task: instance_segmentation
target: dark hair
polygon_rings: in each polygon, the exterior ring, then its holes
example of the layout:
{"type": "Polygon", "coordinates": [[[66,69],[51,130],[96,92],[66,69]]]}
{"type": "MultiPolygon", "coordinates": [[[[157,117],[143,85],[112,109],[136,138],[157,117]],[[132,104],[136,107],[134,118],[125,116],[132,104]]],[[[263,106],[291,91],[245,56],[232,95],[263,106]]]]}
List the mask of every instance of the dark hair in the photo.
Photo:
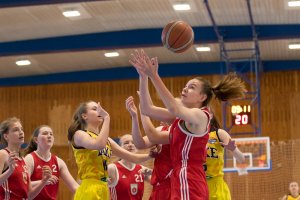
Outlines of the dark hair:
{"type": "Polygon", "coordinates": [[[30,154],[32,152],[36,150],[37,150],[37,144],[34,139],[37,137],[38,137],[39,133],[40,133],[40,129],[44,127],[48,127],[51,128],[47,125],[41,125],[39,126],[34,130],[29,143],[27,147],[24,151],[24,155],[30,154]]]}
{"type": "Polygon", "coordinates": [[[7,119],[1,122],[0,127],[0,135],[1,139],[0,139],[2,144],[6,146],[8,145],[7,141],[4,138],[4,134],[8,134],[9,129],[13,123],[19,122],[21,123],[20,119],[19,119],[15,117],[10,117],[12,118],[7,118],[7,119]]]}
{"type": "Polygon", "coordinates": [[[220,129],[220,125],[216,117],[215,116],[214,114],[211,120],[210,119],[211,130],[214,131],[218,131],[216,130],[220,129]]]}
{"type": "Polygon", "coordinates": [[[86,127],[86,121],[82,118],[82,114],[87,113],[87,104],[93,101],[86,101],[88,102],[81,103],[76,110],[73,116],[71,125],[69,126],[68,131],[68,140],[71,141],[73,140],[73,137],[76,131],[79,130],[84,130],[86,127]]]}
{"type": "Polygon", "coordinates": [[[207,80],[201,77],[197,77],[195,78],[201,82],[202,82],[203,89],[203,93],[207,95],[207,99],[204,101],[202,106],[207,106],[211,100],[214,93],[216,98],[222,101],[227,101],[231,99],[239,98],[243,98],[245,96],[244,92],[246,91],[244,82],[235,74],[237,73],[228,73],[230,74],[224,76],[222,80],[216,85],[211,87],[211,83],[207,80]]]}

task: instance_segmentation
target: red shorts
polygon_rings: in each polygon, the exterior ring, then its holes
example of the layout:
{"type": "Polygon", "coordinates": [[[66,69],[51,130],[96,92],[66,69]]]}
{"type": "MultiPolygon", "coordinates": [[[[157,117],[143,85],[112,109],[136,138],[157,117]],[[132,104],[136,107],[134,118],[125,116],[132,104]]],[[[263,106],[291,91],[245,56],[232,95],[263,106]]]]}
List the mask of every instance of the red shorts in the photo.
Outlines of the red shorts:
{"type": "Polygon", "coordinates": [[[151,195],[149,199],[150,200],[162,200],[162,199],[166,200],[170,200],[171,198],[171,185],[169,177],[168,179],[163,182],[160,183],[154,186],[153,187],[151,195]]]}
{"type": "Polygon", "coordinates": [[[207,186],[205,174],[201,166],[195,165],[189,165],[186,167],[182,167],[174,168],[173,173],[171,176],[171,199],[174,200],[208,200],[209,198],[208,188],[207,186]]]}

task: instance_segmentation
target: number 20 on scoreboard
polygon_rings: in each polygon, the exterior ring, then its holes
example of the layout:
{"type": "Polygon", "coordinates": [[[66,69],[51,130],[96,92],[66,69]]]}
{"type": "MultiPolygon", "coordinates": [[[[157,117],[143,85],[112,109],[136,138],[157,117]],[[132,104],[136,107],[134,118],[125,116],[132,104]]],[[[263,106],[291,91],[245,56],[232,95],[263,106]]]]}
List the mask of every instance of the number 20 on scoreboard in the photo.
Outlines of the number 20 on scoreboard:
{"type": "Polygon", "coordinates": [[[232,105],[231,108],[232,119],[232,123],[235,125],[244,125],[251,124],[251,105],[232,105]]]}

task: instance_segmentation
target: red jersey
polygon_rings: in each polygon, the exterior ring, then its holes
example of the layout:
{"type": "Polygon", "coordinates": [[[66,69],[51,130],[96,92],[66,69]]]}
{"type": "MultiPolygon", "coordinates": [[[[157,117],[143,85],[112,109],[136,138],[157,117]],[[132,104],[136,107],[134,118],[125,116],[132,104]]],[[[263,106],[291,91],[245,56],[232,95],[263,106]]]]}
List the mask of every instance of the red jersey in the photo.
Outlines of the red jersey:
{"type": "MultiPolygon", "coordinates": [[[[180,119],[176,119],[173,123],[171,127],[170,134],[170,153],[172,161],[173,167],[173,172],[171,178],[171,199],[176,199],[187,200],[191,199],[196,200],[204,200],[208,199],[208,192],[205,173],[203,169],[203,165],[206,159],[206,145],[208,141],[210,128],[210,123],[207,124],[206,133],[204,136],[199,136],[189,132],[185,126],[184,121],[180,119]]],[[[210,121],[210,115],[207,108],[202,109],[207,115],[210,121]]]]}
{"type": "MultiPolygon", "coordinates": [[[[55,177],[59,178],[59,168],[57,158],[55,155],[51,154],[49,161],[45,161],[39,157],[37,153],[35,151],[30,154],[32,156],[34,164],[34,168],[32,172],[31,179],[31,181],[35,181],[43,179],[42,178],[42,167],[45,166],[49,166],[52,170],[52,175],[57,176],[55,177]]],[[[38,200],[55,200],[57,197],[59,185],[59,182],[55,183],[57,184],[51,185],[53,184],[47,185],[41,190],[41,192],[33,199],[38,200]]]]}
{"type": "MultiPolygon", "coordinates": [[[[172,168],[170,153],[170,145],[168,144],[165,144],[161,145],[161,150],[157,156],[155,157],[153,170],[151,178],[151,185],[155,186],[161,184],[161,183],[166,181],[170,181],[170,176],[172,168]]],[[[167,131],[169,128],[169,126],[166,126],[162,127],[161,131],[167,131]]]]}
{"type": "MultiPolygon", "coordinates": [[[[23,158],[19,158],[16,162],[16,166],[13,172],[4,183],[3,182],[0,188],[0,199],[3,200],[26,200],[28,196],[29,180],[28,170],[27,170],[25,162],[23,158]]],[[[9,153],[9,149],[3,149],[6,151],[9,153]]],[[[9,169],[6,169],[6,170],[1,173],[3,173],[9,169]]]]}
{"type": "Polygon", "coordinates": [[[159,154],[155,157],[153,170],[151,178],[151,185],[155,186],[165,181],[169,181],[170,176],[172,168],[172,165],[170,155],[170,145],[168,144],[164,144],[161,146],[161,150],[159,154]]]}
{"type": "Polygon", "coordinates": [[[115,163],[117,170],[117,179],[115,184],[110,187],[111,200],[142,200],[143,195],[144,191],[144,175],[138,172],[141,168],[142,170],[142,166],[137,164],[131,169],[126,168],[124,165],[119,162],[115,163]]]}

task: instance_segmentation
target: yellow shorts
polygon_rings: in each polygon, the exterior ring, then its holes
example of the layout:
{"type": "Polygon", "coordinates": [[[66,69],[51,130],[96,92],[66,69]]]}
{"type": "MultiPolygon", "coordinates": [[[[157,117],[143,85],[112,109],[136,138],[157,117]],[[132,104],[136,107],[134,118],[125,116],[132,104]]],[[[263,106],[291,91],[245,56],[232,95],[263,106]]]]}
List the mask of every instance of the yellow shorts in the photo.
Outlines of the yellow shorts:
{"type": "Polygon", "coordinates": [[[231,200],[231,196],[230,191],[226,183],[223,178],[224,177],[215,177],[213,178],[207,179],[207,181],[209,192],[209,200],[231,200]]]}
{"type": "Polygon", "coordinates": [[[109,200],[109,192],[107,183],[100,180],[92,179],[85,179],[84,181],[83,179],[80,185],[76,191],[74,196],[74,200],[109,200]]]}

